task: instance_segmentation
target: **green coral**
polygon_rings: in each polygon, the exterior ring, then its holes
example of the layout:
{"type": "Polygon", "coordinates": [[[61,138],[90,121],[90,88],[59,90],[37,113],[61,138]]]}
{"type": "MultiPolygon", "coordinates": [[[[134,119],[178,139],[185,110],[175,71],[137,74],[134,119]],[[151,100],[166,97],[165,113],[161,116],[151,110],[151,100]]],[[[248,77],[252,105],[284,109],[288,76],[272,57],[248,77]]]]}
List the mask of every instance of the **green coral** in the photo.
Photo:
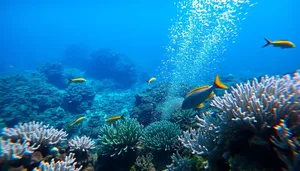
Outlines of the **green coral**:
{"type": "Polygon", "coordinates": [[[172,160],[172,163],[169,165],[167,165],[167,169],[163,170],[166,171],[204,171],[207,166],[207,160],[206,160],[200,156],[195,155],[190,157],[181,155],[177,152],[171,156],[172,160]]]}
{"type": "Polygon", "coordinates": [[[195,115],[198,113],[192,109],[187,110],[183,110],[179,109],[174,112],[173,112],[171,116],[170,121],[179,125],[181,129],[186,130],[190,128],[191,127],[195,127],[196,125],[196,120],[195,115]]]}
{"type": "Polygon", "coordinates": [[[182,157],[179,153],[175,153],[171,156],[172,160],[172,163],[169,165],[167,165],[168,170],[167,168],[165,171],[192,171],[192,163],[188,158],[184,157],[182,157]]]}
{"type": "Polygon", "coordinates": [[[131,167],[131,171],[151,171],[149,170],[154,169],[154,164],[152,163],[153,157],[154,156],[150,153],[148,153],[144,156],[145,155],[140,156],[139,155],[136,159],[135,165],[131,167]]]}
{"type": "Polygon", "coordinates": [[[101,136],[99,136],[100,144],[100,148],[102,155],[109,155],[112,157],[118,155],[124,154],[129,149],[133,150],[142,136],[143,132],[143,126],[140,124],[134,119],[128,119],[124,120],[120,120],[115,123],[111,125],[104,125],[101,131],[101,136]]]}
{"type": "Polygon", "coordinates": [[[158,150],[163,150],[168,151],[172,149],[172,146],[178,138],[178,137],[181,133],[180,127],[176,124],[166,121],[158,121],[160,122],[155,122],[151,124],[145,128],[144,139],[146,146],[151,149],[158,150]]]}

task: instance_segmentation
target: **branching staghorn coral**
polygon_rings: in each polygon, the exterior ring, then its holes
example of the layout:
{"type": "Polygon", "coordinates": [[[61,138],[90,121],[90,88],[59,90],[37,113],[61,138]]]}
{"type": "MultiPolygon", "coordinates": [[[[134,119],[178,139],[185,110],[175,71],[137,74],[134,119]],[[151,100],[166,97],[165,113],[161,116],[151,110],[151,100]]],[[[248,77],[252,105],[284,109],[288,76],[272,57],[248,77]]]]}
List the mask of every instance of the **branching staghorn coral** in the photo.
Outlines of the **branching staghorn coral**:
{"type": "Polygon", "coordinates": [[[83,151],[87,151],[91,149],[94,149],[95,147],[95,142],[90,138],[86,136],[78,137],[77,135],[75,138],[70,140],[68,144],[69,144],[71,152],[72,151],[77,151],[75,150],[83,151]]]}
{"type": "Polygon", "coordinates": [[[231,93],[225,92],[223,97],[214,96],[211,105],[221,110],[220,117],[225,124],[229,125],[233,122],[248,125],[250,129],[257,131],[261,131],[262,129],[271,127],[277,124],[281,118],[290,121],[297,119],[297,115],[300,111],[300,70],[295,72],[293,77],[286,75],[281,78],[279,76],[273,77],[275,76],[270,77],[266,76],[262,77],[260,82],[256,79],[253,80],[251,84],[249,80],[246,84],[243,84],[236,85],[236,89],[232,87],[231,93]]]}
{"type": "Polygon", "coordinates": [[[197,116],[196,117],[196,118],[198,122],[197,124],[199,127],[197,130],[192,128],[190,130],[184,131],[183,130],[183,135],[180,136],[179,139],[184,146],[191,149],[193,154],[196,154],[202,156],[208,155],[214,148],[218,142],[220,129],[219,126],[215,126],[206,115],[210,115],[213,113],[208,112],[207,113],[202,115],[203,119],[197,116]]]}
{"type": "Polygon", "coordinates": [[[65,131],[61,130],[58,130],[52,127],[49,128],[49,125],[44,125],[43,122],[38,122],[32,121],[34,122],[24,123],[25,124],[20,123],[13,128],[4,128],[2,134],[3,132],[4,137],[8,138],[12,138],[13,140],[22,139],[23,141],[27,141],[33,144],[44,145],[42,146],[54,145],[66,140],[66,138],[68,135],[65,131]]]}
{"type": "Polygon", "coordinates": [[[76,168],[76,166],[77,162],[75,162],[76,158],[74,158],[74,153],[70,153],[69,156],[66,156],[64,161],[57,161],[56,163],[53,157],[50,163],[43,161],[40,163],[39,167],[37,167],[32,171],[80,171],[82,168],[82,166],[78,167],[80,168],[76,168]]]}
{"type": "Polygon", "coordinates": [[[163,170],[166,171],[192,171],[192,164],[188,158],[182,157],[179,153],[175,153],[171,156],[172,160],[172,162],[169,166],[168,164],[167,167],[168,169],[163,170]]]}
{"type": "Polygon", "coordinates": [[[286,165],[288,169],[282,169],[286,171],[288,170],[291,171],[295,171],[300,170],[300,141],[299,136],[293,136],[290,129],[286,126],[285,120],[281,119],[279,124],[273,127],[276,131],[278,139],[274,135],[270,140],[276,147],[274,148],[277,153],[279,157],[286,165]],[[286,152],[290,153],[291,154],[287,154],[286,152]]]}
{"type": "Polygon", "coordinates": [[[104,125],[101,131],[101,135],[99,137],[100,142],[101,146],[101,151],[102,155],[110,155],[111,157],[120,155],[125,153],[129,149],[135,150],[134,149],[141,137],[143,133],[143,126],[136,121],[138,120],[132,119],[127,119],[125,120],[120,120],[115,123],[111,125],[104,125]]]}
{"type": "Polygon", "coordinates": [[[167,121],[158,121],[160,122],[156,122],[152,123],[145,128],[144,139],[146,146],[154,150],[163,150],[168,151],[172,149],[172,146],[175,142],[180,134],[181,131],[178,125],[167,121]]]}
{"type": "Polygon", "coordinates": [[[7,161],[21,159],[23,156],[31,154],[40,147],[39,146],[38,144],[36,147],[36,144],[30,145],[30,143],[25,141],[21,144],[19,139],[17,142],[11,142],[11,139],[9,139],[5,140],[1,138],[0,143],[0,163],[4,161],[7,161]]]}

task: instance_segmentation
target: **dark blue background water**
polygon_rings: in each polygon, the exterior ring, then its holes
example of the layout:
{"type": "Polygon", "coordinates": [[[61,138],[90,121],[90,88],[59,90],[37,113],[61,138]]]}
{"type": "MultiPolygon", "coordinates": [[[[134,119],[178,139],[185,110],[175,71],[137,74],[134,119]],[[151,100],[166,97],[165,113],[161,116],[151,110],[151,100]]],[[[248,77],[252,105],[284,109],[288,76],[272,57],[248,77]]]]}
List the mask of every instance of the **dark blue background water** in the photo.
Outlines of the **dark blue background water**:
{"type": "MultiPolygon", "coordinates": [[[[46,61],[54,61],[63,57],[65,48],[73,44],[83,44],[92,50],[105,47],[127,55],[133,58],[138,68],[150,72],[154,72],[166,52],[163,46],[168,44],[168,29],[172,24],[170,20],[176,16],[176,7],[173,0],[156,0],[148,1],[126,0],[104,1],[100,0],[94,1],[69,0],[62,2],[57,0],[47,1],[30,0],[26,1],[10,0],[1,0],[0,5],[1,36],[0,43],[0,64],[2,69],[11,66],[15,68],[35,68],[37,64],[46,61]]],[[[251,9],[246,19],[241,26],[241,30],[235,44],[229,44],[228,51],[220,57],[226,60],[219,66],[222,72],[227,73],[242,74],[247,76],[263,74],[273,74],[289,72],[300,68],[299,52],[300,40],[299,34],[300,26],[298,19],[300,2],[296,0],[283,1],[275,0],[262,0],[251,9]],[[260,47],[265,44],[264,37],[274,40],[279,39],[289,39],[295,43],[296,49],[262,48],[260,47]]]]}

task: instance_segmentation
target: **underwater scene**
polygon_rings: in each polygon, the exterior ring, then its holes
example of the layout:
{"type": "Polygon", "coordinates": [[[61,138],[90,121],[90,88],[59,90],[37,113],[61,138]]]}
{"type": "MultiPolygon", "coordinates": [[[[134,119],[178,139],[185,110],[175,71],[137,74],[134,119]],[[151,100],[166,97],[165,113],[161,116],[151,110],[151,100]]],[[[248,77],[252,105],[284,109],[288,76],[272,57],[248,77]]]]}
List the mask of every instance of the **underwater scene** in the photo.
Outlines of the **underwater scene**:
{"type": "Polygon", "coordinates": [[[117,0],[111,1],[95,0],[0,0],[0,171],[283,171],[300,171],[300,49],[300,22],[300,0],[154,0],[149,1],[129,0],[117,0]]]}

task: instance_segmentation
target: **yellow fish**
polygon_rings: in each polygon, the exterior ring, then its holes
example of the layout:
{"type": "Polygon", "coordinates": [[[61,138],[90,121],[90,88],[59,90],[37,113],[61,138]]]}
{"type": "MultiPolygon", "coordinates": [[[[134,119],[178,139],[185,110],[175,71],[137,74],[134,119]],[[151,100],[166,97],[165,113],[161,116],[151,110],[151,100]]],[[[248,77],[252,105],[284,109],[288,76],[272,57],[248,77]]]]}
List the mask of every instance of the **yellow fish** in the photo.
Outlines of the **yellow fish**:
{"type": "Polygon", "coordinates": [[[107,119],[106,122],[108,123],[112,123],[120,119],[124,119],[123,120],[125,119],[124,115],[126,114],[122,114],[121,116],[113,116],[107,119]]]}
{"type": "Polygon", "coordinates": [[[207,99],[211,98],[214,94],[214,89],[216,88],[227,89],[228,87],[220,81],[219,77],[220,76],[216,75],[213,85],[209,86],[208,85],[199,87],[192,90],[187,94],[182,104],[182,109],[203,108],[203,104],[202,103],[207,99]]]}
{"type": "Polygon", "coordinates": [[[70,129],[75,125],[80,123],[87,117],[80,117],[76,119],[72,124],[68,125],[69,130],[70,129]]]}
{"type": "Polygon", "coordinates": [[[285,40],[279,40],[273,41],[273,42],[266,38],[264,39],[267,41],[267,45],[266,43],[263,47],[270,46],[268,45],[273,45],[275,47],[279,47],[283,49],[286,48],[295,48],[295,46],[291,41],[285,40]]]}
{"type": "Polygon", "coordinates": [[[78,83],[86,82],[87,81],[83,78],[75,78],[73,79],[69,79],[69,80],[68,84],[73,83],[71,82],[78,83]]]}
{"type": "Polygon", "coordinates": [[[153,77],[151,78],[147,81],[148,85],[152,82],[157,80],[156,79],[156,78],[153,77]]]}

